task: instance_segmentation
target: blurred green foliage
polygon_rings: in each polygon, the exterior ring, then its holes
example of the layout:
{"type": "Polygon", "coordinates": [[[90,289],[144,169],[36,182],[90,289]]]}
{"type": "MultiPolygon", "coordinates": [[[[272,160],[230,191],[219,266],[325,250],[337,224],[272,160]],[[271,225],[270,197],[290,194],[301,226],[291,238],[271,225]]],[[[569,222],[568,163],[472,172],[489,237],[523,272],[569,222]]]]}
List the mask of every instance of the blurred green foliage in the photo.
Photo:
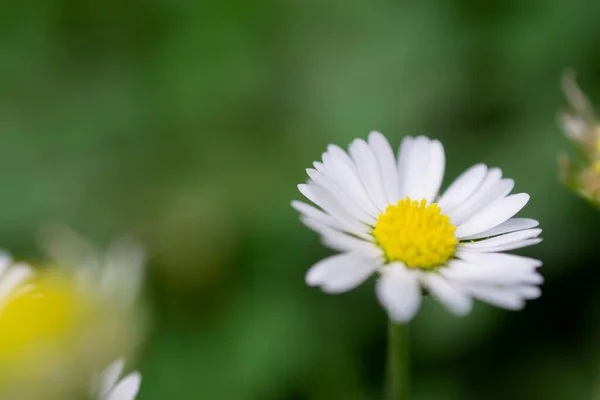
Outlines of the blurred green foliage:
{"type": "Polygon", "coordinates": [[[476,161],[503,167],[505,175],[516,179],[516,189],[533,195],[525,213],[541,221],[546,241],[524,253],[544,259],[545,295],[517,314],[480,305],[464,320],[451,316],[434,303],[427,304],[414,323],[414,400],[485,399],[587,399],[599,388],[600,296],[596,254],[600,214],[557,184],[555,155],[568,144],[555,125],[555,112],[564,102],[557,83],[566,66],[578,70],[582,87],[600,104],[599,2],[576,0],[487,1],[463,0],[415,2],[355,1],[217,1],[7,0],[0,5],[0,177],[1,186],[0,243],[22,257],[38,257],[34,234],[47,222],[62,221],[102,242],[125,231],[137,232],[147,243],[151,258],[147,293],[154,321],[139,362],[145,380],[139,399],[276,400],[381,399],[386,321],[370,286],[333,298],[303,285],[305,269],[327,253],[314,234],[300,224],[288,203],[299,196],[294,185],[305,180],[304,170],[332,142],[343,146],[372,129],[382,130],[395,146],[405,134],[426,134],[444,141],[448,162],[446,182],[476,161]]]}

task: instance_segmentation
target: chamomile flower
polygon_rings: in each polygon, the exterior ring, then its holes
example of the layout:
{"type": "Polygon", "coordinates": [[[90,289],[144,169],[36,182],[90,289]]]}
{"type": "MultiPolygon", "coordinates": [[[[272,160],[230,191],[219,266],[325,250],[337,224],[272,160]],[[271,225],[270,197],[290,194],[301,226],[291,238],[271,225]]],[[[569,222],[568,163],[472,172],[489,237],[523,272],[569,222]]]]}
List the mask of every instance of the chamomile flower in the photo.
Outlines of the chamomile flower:
{"type": "Polygon", "coordinates": [[[125,363],[124,359],[119,359],[113,363],[100,374],[93,386],[92,394],[93,400],[134,400],[138,393],[141,382],[141,375],[136,370],[123,378],[121,378],[125,363]]]}
{"type": "Polygon", "coordinates": [[[340,293],[353,289],[374,274],[379,276],[376,286],[377,296],[393,321],[404,322],[413,318],[421,306],[423,288],[455,314],[464,315],[471,311],[473,298],[507,309],[517,310],[524,306],[525,300],[539,297],[542,277],[535,269],[541,265],[539,260],[503,253],[510,250],[532,245],[541,242],[537,220],[513,217],[528,203],[529,195],[522,193],[509,195],[514,186],[513,180],[504,178],[500,169],[478,164],[468,169],[453,182],[443,194],[439,195],[445,167],[445,155],[441,142],[421,136],[404,138],[397,159],[388,141],[379,132],[371,132],[367,141],[359,139],[353,140],[347,152],[332,144],[312,169],[307,170],[309,182],[298,186],[301,193],[317,207],[296,200],[291,204],[302,214],[301,221],[321,235],[324,245],[341,253],[317,262],[306,274],[307,285],[320,287],[326,293],[340,293]]]}

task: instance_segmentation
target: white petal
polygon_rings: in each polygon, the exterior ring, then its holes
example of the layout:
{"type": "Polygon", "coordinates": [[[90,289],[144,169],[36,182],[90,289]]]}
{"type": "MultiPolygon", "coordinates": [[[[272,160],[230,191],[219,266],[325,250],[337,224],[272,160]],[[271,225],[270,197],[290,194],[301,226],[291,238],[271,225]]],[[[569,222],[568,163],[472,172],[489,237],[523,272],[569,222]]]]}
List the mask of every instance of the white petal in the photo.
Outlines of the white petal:
{"type": "Polygon", "coordinates": [[[343,252],[359,252],[370,257],[377,257],[382,256],[382,250],[372,241],[363,240],[333,229],[315,220],[306,217],[302,217],[301,220],[305,225],[322,235],[323,243],[329,248],[343,252]]]}
{"type": "Polygon", "coordinates": [[[12,257],[6,252],[2,250],[0,250],[0,280],[5,270],[6,272],[8,268],[12,263],[12,257]]]}
{"type": "Polygon", "coordinates": [[[408,270],[403,264],[398,263],[394,263],[380,269],[381,276],[377,284],[376,291],[379,300],[387,311],[391,320],[398,323],[407,322],[415,316],[421,304],[421,291],[417,272],[408,270]]]}
{"type": "Polygon", "coordinates": [[[476,214],[463,224],[457,227],[455,234],[458,238],[462,238],[489,230],[499,225],[515,215],[526,205],[530,197],[527,193],[519,193],[507,197],[491,204],[476,214]]]}
{"type": "Polygon", "coordinates": [[[458,315],[466,315],[472,310],[472,299],[460,290],[450,284],[447,280],[436,273],[428,273],[423,275],[423,282],[425,286],[433,296],[437,298],[440,302],[452,312],[458,315]]]}
{"type": "Polygon", "coordinates": [[[450,218],[453,224],[457,226],[469,220],[474,215],[484,208],[496,201],[505,197],[514,188],[514,181],[507,179],[501,179],[501,170],[497,168],[491,168],[488,172],[484,180],[474,194],[461,204],[446,213],[450,218]]]}
{"type": "Polygon", "coordinates": [[[400,193],[400,198],[405,198],[407,195],[407,174],[409,170],[410,160],[410,155],[412,151],[413,144],[415,143],[416,139],[413,137],[408,136],[403,139],[400,145],[399,149],[397,162],[398,170],[399,187],[400,193]]]}
{"type": "Polygon", "coordinates": [[[373,130],[368,137],[368,142],[379,164],[381,173],[383,187],[388,203],[393,204],[397,203],[400,198],[399,182],[396,162],[393,151],[388,142],[382,134],[373,130]]]}
{"type": "Polygon", "coordinates": [[[525,299],[535,299],[540,297],[542,293],[541,289],[539,287],[535,286],[518,286],[510,289],[525,299]]]}
{"type": "Polygon", "coordinates": [[[373,216],[364,211],[354,198],[346,193],[327,173],[308,168],[306,171],[312,181],[312,184],[317,186],[323,189],[327,192],[340,204],[341,208],[358,220],[366,223],[373,224],[377,221],[373,216]]]}
{"type": "Polygon", "coordinates": [[[342,233],[336,232],[336,234],[324,235],[322,237],[322,243],[328,248],[342,252],[346,252],[353,251],[361,254],[367,257],[381,258],[384,255],[382,250],[373,243],[356,239],[342,233]]]}
{"type": "Polygon", "coordinates": [[[425,193],[423,197],[427,200],[428,203],[432,203],[438,194],[443,180],[445,168],[445,155],[443,146],[437,139],[430,142],[430,159],[428,167],[428,174],[427,181],[425,185],[425,193]]]}
{"type": "Polygon", "coordinates": [[[119,359],[113,363],[100,374],[99,379],[99,385],[97,393],[99,398],[104,398],[108,393],[116,384],[123,370],[125,363],[124,359],[119,359]]]}
{"type": "Polygon", "coordinates": [[[465,244],[462,249],[466,252],[488,252],[493,253],[512,250],[525,247],[531,246],[539,243],[544,239],[538,238],[528,239],[523,240],[496,246],[476,248],[468,247],[471,244],[465,244]]]}
{"type": "Polygon", "coordinates": [[[518,265],[525,269],[534,270],[542,265],[542,262],[537,259],[504,253],[486,253],[464,252],[460,249],[456,252],[456,256],[474,265],[489,266],[497,266],[501,267],[508,264],[514,265],[518,265]]]}
{"type": "Polygon", "coordinates": [[[376,217],[380,212],[372,202],[367,194],[358,174],[358,170],[348,155],[342,150],[336,146],[329,146],[329,151],[323,155],[323,163],[327,171],[330,178],[338,185],[339,185],[345,194],[359,205],[363,211],[372,216],[376,217]]]}
{"type": "Polygon", "coordinates": [[[350,154],[356,164],[359,174],[368,194],[375,205],[378,207],[379,211],[384,212],[386,208],[389,204],[384,191],[381,176],[379,164],[370,146],[363,140],[355,139],[349,147],[350,154]]]}
{"type": "Polygon", "coordinates": [[[525,218],[512,218],[489,230],[483,232],[461,238],[465,240],[473,239],[486,238],[510,232],[533,228],[538,226],[539,222],[533,219],[525,218]]]}
{"type": "Polygon", "coordinates": [[[425,199],[431,203],[439,190],[443,176],[445,161],[444,151],[440,141],[432,141],[422,135],[414,139],[410,138],[406,138],[401,145],[399,163],[399,176],[401,188],[400,193],[402,197],[408,196],[415,200],[425,199]]]}
{"type": "Polygon", "coordinates": [[[355,164],[347,153],[343,149],[336,145],[331,144],[327,146],[327,151],[328,153],[342,161],[353,173],[357,174],[357,169],[355,164]]]}
{"type": "Polygon", "coordinates": [[[480,300],[495,306],[498,307],[511,310],[519,310],[523,308],[525,304],[524,298],[517,293],[508,289],[485,285],[462,285],[463,289],[472,296],[480,300]]]}
{"type": "Polygon", "coordinates": [[[484,239],[473,243],[466,242],[461,244],[461,249],[478,249],[495,247],[516,242],[522,241],[526,239],[530,239],[539,236],[542,230],[538,228],[534,228],[505,234],[493,237],[488,239],[484,239]]]}
{"type": "Polygon", "coordinates": [[[353,253],[345,253],[325,258],[312,266],[306,275],[306,283],[310,286],[320,286],[323,291],[327,293],[340,293],[348,291],[354,288],[363,282],[377,270],[381,264],[376,258],[369,258],[353,253]]]}
{"type": "Polygon", "coordinates": [[[140,293],[145,272],[145,268],[146,253],[144,247],[138,239],[129,235],[115,239],[106,250],[104,267],[100,272],[100,279],[96,283],[101,292],[106,296],[114,300],[122,307],[129,307],[137,301],[140,293]]]}
{"type": "Polygon", "coordinates": [[[487,167],[483,164],[476,164],[465,171],[451,184],[441,197],[438,203],[439,207],[446,213],[453,208],[461,204],[469,198],[477,189],[487,175],[487,167]]]}
{"type": "Polygon", "coordinates": [[[507,179],[502,179],[484,192],[479,192],[470,199],[462,205],[453,210],[448,213],[453,224],[457,226],[461,225],[468,221],[484,209],[505,198],[512,190],[514,186],[514,181],[507,179]]]}
{"type": "Polygon", "coordinates": [[[471,264],[467,262],[459,260],[454,260],[449,263],[447,268],[440,269],[440,273],[451,282],[474,283],[505,286],[508,285],[519,285],[523,284],[534,285],[542,284],[543,280],[541,275],[537,273],[535,269],[525,268],[521,265],[517,264],[508,264],[500,266],[484,266],[471,264]]]}
{"type": "Polygon", "coordinates": [[[117,386],[110,393],[106,398],[106,400],[132,400],[136,397],[140,387],[141,383],[141,375],[135,371],[134,373],[130,374],[117,384],[117,386]]]}
{"type": "Polygon", "coordinates": [[[298,201],[292,201],[291,205],[295,209],[301,213],[306,217],[319,222],[339,231],[343,231],[344,229],[343,225],[339,223],[336,219],[316,208],[306,203],[298,201]]]}
{"type": "Polygon", "coordinates": [[[356,235],[365,235],[371,229],[344,210],[340,204],[329,192],[322,188],[313,184],[302,184],[297,187],[303,195],[338,221],[349,232],[356,235]]]}
{"type": "Polygon", "coordinates": [[[9,267],[7,272],[5,272],[0,280],[0,302],[7,298],[6,297],[10,295],[22,284],[29,278],[33,275],[33,270],[28,265],[24,264],[15,264],[11,267],[9,267]]]}

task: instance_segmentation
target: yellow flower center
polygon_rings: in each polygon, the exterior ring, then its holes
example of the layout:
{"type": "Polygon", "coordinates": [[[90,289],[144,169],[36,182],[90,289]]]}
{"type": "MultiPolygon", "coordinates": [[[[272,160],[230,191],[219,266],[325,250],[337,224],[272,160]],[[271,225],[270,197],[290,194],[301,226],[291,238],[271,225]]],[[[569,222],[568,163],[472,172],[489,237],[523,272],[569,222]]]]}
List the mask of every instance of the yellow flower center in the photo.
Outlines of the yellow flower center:
{"type": "Polygon", "coordinates": [[[389,205],[385,212],[379,215],[373,234],[378,243],[384,251],[388,261],[400,261],[411,268],[431,269],[445,263],[455,252],[458,241],[454,234],[456,227],[452,225],[448,216],[441,213],[440,207],[435,203],[426,206],[426,200],[416,201],[408,197],[399,201],[397,205],[389,205]]]}
{"type": "Polygon", "coordinates": [[[0,309],[0,363],[25,367],[34,360],[68,348],[70,343],[90,316],[90,303],[85,301],[72,281],[48,276],[44,276],[31,281],[32,289],[19,294],[12,295],[0,309]]]}

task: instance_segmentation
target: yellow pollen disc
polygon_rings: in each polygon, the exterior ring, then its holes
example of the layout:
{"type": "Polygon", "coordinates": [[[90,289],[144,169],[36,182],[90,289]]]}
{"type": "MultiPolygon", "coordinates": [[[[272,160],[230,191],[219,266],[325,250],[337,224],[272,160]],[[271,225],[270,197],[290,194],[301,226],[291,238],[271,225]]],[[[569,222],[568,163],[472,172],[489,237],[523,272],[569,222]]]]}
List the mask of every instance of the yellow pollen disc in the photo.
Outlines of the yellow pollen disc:
{"type": "Polygon", "coordinates": [[[12,295],[0,308],[0,361],[4,363],[22,364],[27,362],[33,357],[40,356],[48,350],[68,346],[85,320],[89,317],[90,305],[77,290],[73,282],[52,277],[42,277],[31,281],[32,288],[19,294],[12,295]]]}
{"type": "Polygon", "coordinates": [[[458,241],[454,235],[456,227],[452,225],[448,216],[441,213],[440,207],[435,203],[426,206],[426,200],[416,201],[408,197],[399,201],[397,205],[389,205],[384,213],[380,214],[373,232],[374,237],[384,251],[388,261],[400,261],[411,268],[431,269],[445,263],[455,252],[458,241]]]}

